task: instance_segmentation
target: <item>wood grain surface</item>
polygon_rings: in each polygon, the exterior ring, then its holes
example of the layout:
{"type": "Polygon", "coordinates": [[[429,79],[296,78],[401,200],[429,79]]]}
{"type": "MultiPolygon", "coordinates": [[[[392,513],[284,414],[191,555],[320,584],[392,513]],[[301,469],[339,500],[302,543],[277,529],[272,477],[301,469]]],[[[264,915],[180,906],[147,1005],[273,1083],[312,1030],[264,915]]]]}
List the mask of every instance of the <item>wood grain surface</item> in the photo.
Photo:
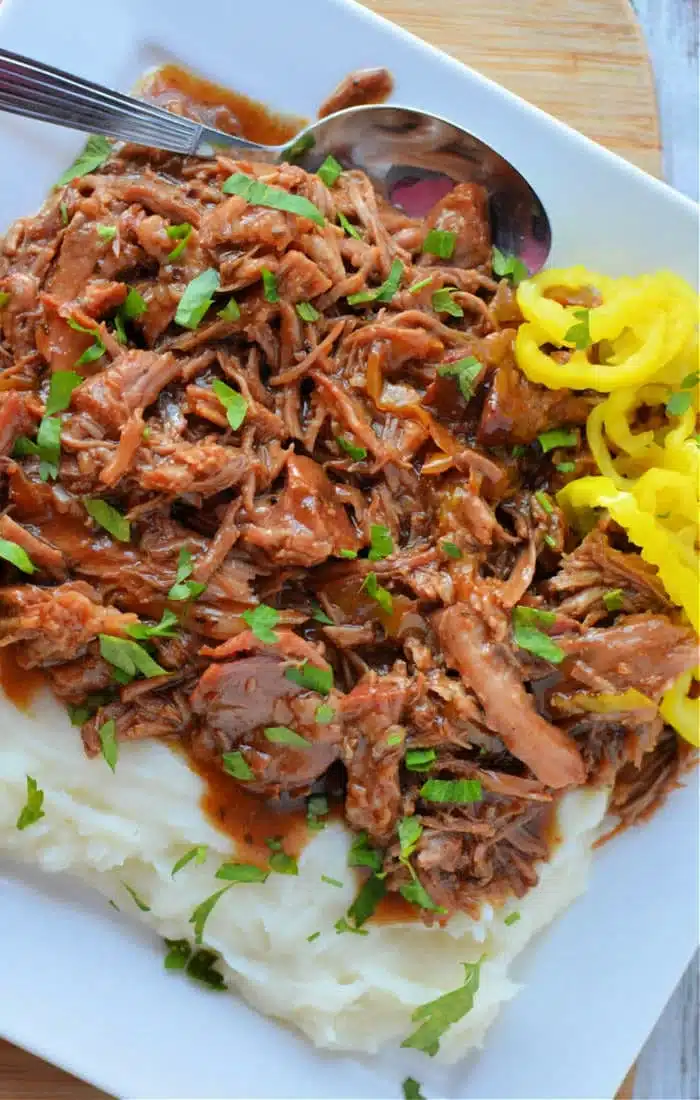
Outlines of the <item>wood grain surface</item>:
{"type": "MultiPolygon", "coordinates": [[[[643,38],[627,0],[476,0],[365,0],[368,6],[488,76],[653,174],[661,175],[661,149],[653,79],[643,38]]],[[[99,1100],[106,1095],[37,1058],[0,1040],[0,1100],[99,1100]]],[[[634,1076],[631,1072],[619,1092],[618,1100],[631,1100],[634,1076]]]]}

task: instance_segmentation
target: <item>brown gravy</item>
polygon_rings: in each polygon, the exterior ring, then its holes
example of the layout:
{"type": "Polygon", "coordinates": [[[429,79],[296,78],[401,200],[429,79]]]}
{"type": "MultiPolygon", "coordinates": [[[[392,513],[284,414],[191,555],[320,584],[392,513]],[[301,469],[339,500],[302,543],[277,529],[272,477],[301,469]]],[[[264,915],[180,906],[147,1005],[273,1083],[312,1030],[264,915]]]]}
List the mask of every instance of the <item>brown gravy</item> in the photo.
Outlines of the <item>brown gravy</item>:
{"type": "Polygon", "coordinates": [[[41,670],[35,669],[27,670],[20,667],[17,662],[15,646],[0,648],[0,687],[9,700],[20,710],[26,711],[37,693],[45,682],[45,678],[41,670]]]}
{"type": "Polygon", "coordinates": [[[168,64],[151,73],[141,82],[140,91],[144,97],[174,112],[196,118],[204,124],[264,144],[282,144],[296,135],[308,122],[306,118],[276,112],[262,103],[199,76],[174,64],[168,64]]]}

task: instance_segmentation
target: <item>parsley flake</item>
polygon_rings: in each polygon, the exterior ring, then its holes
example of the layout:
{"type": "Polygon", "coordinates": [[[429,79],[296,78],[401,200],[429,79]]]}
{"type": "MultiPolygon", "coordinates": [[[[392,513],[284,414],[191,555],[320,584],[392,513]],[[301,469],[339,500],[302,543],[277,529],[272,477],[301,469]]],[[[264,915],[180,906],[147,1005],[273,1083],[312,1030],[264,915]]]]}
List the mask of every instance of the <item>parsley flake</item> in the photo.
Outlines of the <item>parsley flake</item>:
{"type": "Polygon", "coordinates": [[[121,884],[129,894],[136,905],[142,912],[150,912],[151,908],[137,893],[129,884],[122,880],[121,879],[121,884]]]}
{"type": "Polygon", "coordinates": [[[420,789],[420,797],[427,801],[439,803],[469,804],[482,800],[482,789],[480,781],[475,779],[441,780],[437,779],[428,779],[420,789]]]}
{"type": "Polygon", "coordinates": [[[576,467],[575,463],[571,461],[565,461],[567,462],[558,463],[555,467],[558,472],[563,473],[570,473],[574,471],[576,467]]]}
{"type": "Polygon", "coordinates": [[[0,558],[9,562],[21,571],[27,574],[31,574],[35,572],[36,568],[26,551],[21,546],[11,541],[0,537],[0,558]]]}
{"type": "Polygon", "coordinates": [[[61,370],[53,372],[51,379],[44,412],[47,416],[63,411],[69,407],[73,390],[85,380],[78,372],[61,370]]]}
{"type": "Polygon", "coordinates": [[[26,778],[27,794],[26,802],[19,815],[16,824],[16,828],[21,831],[36,823],[45,816],[43,809],[44,795],[44,791],[38,787],[37,780],[27,774],[26,778]]]}
{"type": "Polygon", "coordinates": [[[314,715],[316,723],[323,725],[330,724],[335,716],[335,709],[328,704],[324,703],[317,707],[314,715]]]}
{"type": "Polygon", "coordinates": [[[331,668],[323,669],[304,661],[301,666],[286,668],[285,677],[299,686],[326,695],[330,692],[333,686],[333,672],[331,668]]]}
{"type": "Polygon", "coordinates": [[[514,641],[518,646],[551,663],[558,664],[564,659],[564,651],[546,634],[539,629],[539,625],[552,626],[557,618],[554,612],[548,612],[520,605],[513,609],[512,617],[514,641]]]}
{"type": "Polygon", "coordinates": [[[462,550],[454,543],[445,539],[440,545],[444,553],[451,558],[456,560],[462,558],[462,550]]]}
{"type": "Polygon", "coordinates": [[[116,734],[116,724],[114,719],[109,719],[97,731],[101,747],[102,756],[114,774],[116,769],[116,765],[118,757],[118,744],[116,734]]]}
{"type": "Polygon", "coordinates": [[[678,417],[684,415],[690,408],[692,404],[692,393],[688,390],[683,390],[672,393],[666,403],[666,410],[669,415],[678,417]]]}
{"type": "Polygon", "coordinates": [[[590,330],[590,309],[574,310],[573,316],[578,319],[578,323],[571,326],[564,336],[565,342],[572,343],[577,350],[585,350],[591,346],[592,342],[590,330]]]}
{"type": "Polygon", "coordinates": [[[397,830],[400,846],[400,857],[402,861],[409,859],[415,850],[423,831],[423,827],[418,817],[414,816],[401,818],[398,823],[397,830]]]}
{"type": "Polygon", "coordinates": [[[344,884],[340,881],[334,878],[325,875],[321,875],[321,881],[327,884],[337,888],[343,888],[344,884]]]}
{"type": "Polygon", "coordinates": [[[297,313],[302,321],[312,323],[319,320],[321,315],[310,302],[299,302],[295,307],[297,313]]]}
{"type": "Polygon", "coordinates": [[[182,327],[193,330],[197,328],[213,303],[213,296],[219,288],[220,284],[219,272],[213,268],[209,268],[201,273],[189,282],[178,304],[175,316],[175,323],[182,327]]]}
{"type": "Polygon", "coordinates": [[[183,546],[179,551],[175,583],[168,592],[168,600],[179,601],[193,599],[200,595],[206,588],[205,584],[189,580],[194,568],[192,554],[183,546]]]}
{"type": "Polygon", "coordinates": [[[263,294],[266,301],[272,304],[279,303],[279,294],[276,276],[266,267],[261,268],[261,276],[263,284],[263,294]]]}
{"type": "Polygon", "coordinates": [[[404,1100],[426,1100],[422,1093],[420,1084],[414,1079],[408,1076],[402,1083],[402,1087],[404,1100]]]}
{"type": "Polygon", "coordinates": [[[306,738],[300,735],[290,728],[285,726],[264,727],[264,735],[269,742],[276,744],[280,744],[306,748],[310,746],[311,742],[306,738]]]}
{"type": "MultiPolygon", "coordinates": [[[[151,657],[147,650],[135,641],[120,638],[104,634],[99,634],[99,643],[101,656],[117,670],[132,679],[140,672],[146,679],[167,674],[165,670],[151,657]]],[[[130,682],[124,680],[120,677],[116,677],[122,682],[130,682]]]]}
{"type": "Polygon", "coordinates": [[[388,528],[383,525],[372,524],[370,527],[370,543],[369,560],[374,561],[383,560],[391,555],[394,551],[394,546],[392,536],[388,528]]]}
{"type": "Polygon", "coordinates": [[[219,379],[215,379],[212,383],[212,390],[225,409],[229,426],[235,431],[240,428],[246,417],[248,406],[247,400],[238,392],[219,379]]]}
{"type": "Polygon", "coordinates": [[[103,241],[109,242],[113,240],[118,232],[116,226],[100,225],[96,227],[98,235],[103,241]]]}
{"type": "Polygon", "coordinates": [[[167,608],[163,613],[160,622],[155,624],[140,623],[127,627],[127,632],[130,636],[139,640],[146,640],[155,637],[175,637],[180,625],[178,620],[174,613],[167,608]]]}
{"type": "Polygon", "coordinates": [[[378,288],[367,290],[348,296],[347,301],[349,305],[363,304],[374,301],[383,302],[391,301],[399,288],[404,271],[403,264],[397,258],[392,264],[389,275],[383,284],[378,288]]]}
{"type": "Polygon", "coordinates": [[[510,280],[514,286],[518,286],[520,282],[529,277],[529,272],[527,267],[521,259],[511,254],[506,254],[493,245],[492,256],[492,269],[494,274],[500,278],[505,278],[510,280]]]}
{"type": "Polygon", "coordinates": [[[366,448],[354,444],[343,437],[339,436],[336,441],[340,448],[354,461],[359,461],[365,459],[367,455],[366,448]]]}
{"type": "Polygon", "coordinates": [[[318,169],[317,174],[328,188],[332,187],[344,170],[333,154],[327,156],[323,163],[318,169]]]}
{"type": "Polygon", "coordinates": [[[370,598],[376,601],[382,610],[387,614],[391,614],[393,607],[393,600],[390,592],[378,582],[375,572],[369,572],[362,583],[361,589],[366,591],[370,598]]]}
{"type": "Polygon", "coordinates": [[[576,432],[560,429],[556,429],[542,433],[538,436],[538,440],[544,454],[556,448],[577,446],[578,441],[578,437],[576,432]]]}
{"type": "Polygon", "coordinates": [[[309,200],[302,196],[292,194],[284,189],[268,185],[242,173],[235,173],[227,178],[222,187],[224,194],[234,194],[244,198],[249,204],[282,210],[309,219],[321,226],[325,225],[325,220],[319,209],[309,200]]]}
{"type": "Polygon", "coordinates": [[[416,772],[421,772],[430,770],[431,765],[437,758],[437,753],[435,749],[412,749],[407,751],[404,762],[407,769],[416,772]]]}
{"type": "Polygon", "coordinates": [[[603,594],[603,602],[606,609],[610,612],[618,611],[622,609],[624,605],[624,595],[622,589],[616,588],[617,589],[610,590],[603,594]]]}
{"type": "Polygon", "coordinates": [[[103,136],[91,135],[88,139],[86,145],[68,169],[59,177],[56,186],[60,187],[65,185],[74,179],[93,172],[107,160],[112,151],[112,146],[103,136]]]}
{"type": "Polygon", "coordinates": [[[197,906],[189,918],[189,922],[193,925],[196,943],[201,945],[203,935],[204,927],[212,911],[220,899],[226,892],[232,888],[233,882],[229,884],[210,896],[197,906]]]}
{"type": "Polygon", "coordinates": [[[106,347],[103,341],[98,328],[96,326],[90,327],[84,326],[71,317],[65,318],[70,328],[74,330],[91,336],[94,342],[87,347],[73,365],[78,366],[94,362],[102,357],[106,351],[106,347]]]}
{"type": "Polygon", "coordinates": [[[254,778],[253,772],[240,751],[223,753],[222,760],[224,770],[231,776],[241,781],[248,781],[254,778]]]}
{"type": "Polygon", "coordinates": [[[387,887],[384,879],[373,873],[363,885],[354,901],[348,909],[346,918],[354,929],[360,929],[373,914],[386,892],[387,887]]]}
{"type": "Polygon", "coordinates": [[[338,212],[338,222],[343,229],[345,234],[357,240],[362,240],[361,234],[358,229],[349,222],[347,218],[342,212],[338,212]]]}
{"type": "Polygon", "coordinates": [[[521,919],[521,914],[517,911],[512,911],[504,920],[504,924],[507,926],[511,926],[516,923],[521,919]]]}
{"type": "Polygon", "coordinates": [[[373,872],[379,872],[383,864],[383,857],[381,852],[370,844],[367,832],[363,831],[353,837],[352,844],[348,854],[348,867],[361,866],[370,868],[373,872]]]}
{"type": "Polygon", "coordinates": [[[422,246],[422,252],[434,255],[443,260],[448,260],[452,258],[454,252],[457,236],[455,233],[443,230],[433,229],[426,236],[422,246]]]}
{"type": "Polygon", "coordinates": [[[266,604],[260,604],[255,607],[244,612],[241,617],[248,626],[255,637],[264,644],[274,645],[278,640],[279,636],[273,629],[279,621],[279,612],[266,604]]]}
{"type": "Polygon", "coordinates": [[[461,318],[465,315],[462,307],[454,300],[453,293],[459,289],[455,287],[445,287],[433,292],[431,300],[433,309],[439,313],[446,313],[451,316],[457,318],[461,318]]]}
{"type": "Polygon", "coordinates": [[[83,502],[88,513],[95,521],[101,527],[119,541],[125,543],[130,541],[131,535],[130,522],[124,515],[105,501],[98,498],[85,498],[83,502]]]}
{"type": "Polygon", "coordinates": [[[234,862],[226,862],[220,866],[215,875],[217,879],[228,881],[234,883],[264,883],[268,877],[268,872],[256,865],[234,862]]]}
{"type": "Polygon", "coordinates": [[[238,321],[241,317],[241,313],[240,308],[234,296],[231,296],[225,306],[221,309],[217,311],[217,316],[222,320],[229,322],[233,322],[238,321]]]}
{"type": "Polygon", "coordinates": [[[146,302],[140,293],[133,288],[130,288],[124,301],[117,311],[114,318],[116,340],[123,345],[127,343],[127,336],[125,326],[126,321],[138,319],[146,312],[147,306],[146,302]]]}
{"type": "Polygon", "coordinates": [[[197,865],[201,865],[205,862],[208,852],[208,846],[204,845],[199,845],[192,848],[176,861],[171,872],[171,877],[175,877],[176,874],[191,862],[193,862],[197,865]]]}
{"type": "Polygon", "coordinates": [[[170,239],[178,242],[167,257],[168,262],[173,262],[181,256],[185,249],[193,230],[191,223],[182,223],[180,224],[171,226],[166,229],[166,234],[170,239]]]}
{"type": "Polygon", "coordinates": [[[464,963],[465,975],[464,983],[461,987],[419,1007],[412,1013],[412,1020],[421,1024],[401,1045],[423,1051],[432,1057],[438,1052],[441,1038],[451,1025],[459,1021],[473,1008],[474,1000],[479,988],[480,970],[483,959],[476,963],[464,963]]]}
{"type": "Polygon", "coordinates": [[[438,368],[438,375],[442,377],[452,377],[456,380],[462,395],[467,402],[474,396],[473,384],[482,369],[482,364],[474,357],[470,356],[453,363],[443,365],[438,368]]]}

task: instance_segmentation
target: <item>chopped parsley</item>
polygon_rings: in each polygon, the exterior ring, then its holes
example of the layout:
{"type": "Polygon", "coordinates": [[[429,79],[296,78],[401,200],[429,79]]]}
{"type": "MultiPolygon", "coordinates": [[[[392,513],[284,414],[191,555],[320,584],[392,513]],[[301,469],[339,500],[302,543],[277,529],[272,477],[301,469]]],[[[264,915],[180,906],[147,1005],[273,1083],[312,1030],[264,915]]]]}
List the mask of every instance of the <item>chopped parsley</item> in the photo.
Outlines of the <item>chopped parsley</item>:
{"type": "Polygon", "coordinates": [[[229,322],[239,321],[241,314],[240,308],[234,296],[231,296],[225,306],[221,309],[217,311],[217,316],[222,320],[229,322]]]}
{"type": "Polygon", "coordinates": [[[442,914],[446,913],[447,910],[443,907],[436,904],[413,872],[414,877],[410,883],[402,885],[399,890],[400,894],[410,903],[416,905],[422,909],[442,914]]]}
{"type": "Polygon", "coordinates": [[[666,410],[669,415],[674,416],[681,416],[689,410],[692,404],[692,393],[688,390],[683,390],[672,393],[666,403],[666,410]]]}
{"type": "Polygon", "coordinates": [[[563,448],[576,446],[578,442],[578,436],[575,432],[562,429],[556,429],[542,433],[537,437],[544,454],[556,448],[563,448]]]}
{"type": "Polygon", "coordinates": [[[321,315],[310,302],[299,302],[295,308],[297,313],[301,320],[305,322],[312,323],[319,320],[321,315]]]}
{"type": "Polygon", "coordinates": [[[362,240],[362,236],[358,229],[349,222],[347,218],[342,212],[338,212],[338,222],[346,234],[347,235],[357,240],[362,240]]]}
{"type": "Polygon", "coordinates": [[[272,743],[306,748],[310,746],[311,742],[290,728],[285,726],[278,726],[274,727],[264,727],[264,734],[265,738],[272,743]]]}
{"type": "Polygon", "coordinates": [[[540,506],[546,514],[551,516],[554,512],[553,505],[549,497],[545,492],[540,490],[540,491],[535,492],[534,496],[540,506]]]}
{"type": "Polygon", "coordinates": [[[423,831],[423,827],[418,817],[414,815],[415,816],[405,817],[399,820],[397,830],[400,846],[400,857],[402,861],[408,860],[415,850],[423,831]]]}
{"type": "Polygon", "coordinates": [[[507,926],[511,926],[516,923],[520,920],[521,916],[520,912],[516,911],[512,911],[504,920],[504,924],[507,926]]]}
{"type": "Polygon", "coordinates": [[[334,625],[333,621],[321,607],[318,603],[314,602],[312,604],[312,618],[318,622],[327,625],[334,625]]]}
{"type": "Polygon", "coordinates": [[[392,747],[402,744],[405,739],[405,730],[399,728],[394,730],[395,731],[387,734],[386,741],[386,745],[392,747]]]}
{"type": "Polygon", "coordinates": [[[168,262],[172,262],[176,260],[181,256],[185,249],[194,227],[189,222],[168,227],[165,234],[172,240],[178,241],[167,257],[168,262]]]}
{"type": "Polygon", "coordinates": [[[84,381],[83,377],[75,371],[54,371],[51,378],[44,414],[48,416],[63,411],[69,407],[73,390],[84,381]]]}
{"type": "Polygon", "coordinates": [[[370,598],[376,601],[382,610],[387,614],[391,614],[393,607],[393,600],[390,592],[378,582],[375,572],[369,572],[362,583],[361,589],[366,591],[370,598]]]}
{"type": "Polygon", "coordinates": [[[455,287],[446,287],[433,292],[431,300],[433,309],[439,313],[446,313],[451,316],[457,318],[461,318],[465,315],[462,307],[454,300],[453,293],[459,289],[455,287]]]}
{"type": "Polygon", "coordinates": [[[213,297],[220,285],[220,279],[219,272],[213,268],[209,268],[201,273],[189,282],[178,304],[175,316],[175,323],[184,328],[195,330],[199,325],[213,303],[213,297]]]}
{"type": "Polygon", "coordinates": [[[67,205],[64,201],[59,203],[59,212],[62,226],[65,227],[69,224],[69,215],[67,205]]]}
{"type": "Polygon", "coordinates": [[[323,669],[304,661],[301,666],[288,668],[285,672],[285,677],[302,688],[314,691],[327,695],[333,687],[333,672],[331,668],[323,669]]]}
{"type": "Polygon", "coordinates": [[[254,778],[254,774],[240,751],[226,752],[222,756],[223,769],[231,776],[241,781],[248,781],[254,778]]]}
{"type": "Polygon", "coordinates": [[[574,462],[570,461],[564,461],[566,462],[559,463],[555,465],[556,470],[561,473],[570,473],[574,471],[576,467],[574,462]]]}
{"type": "Polygon", "coordinates": [[[423,289],[432,283],[433,276],[431,275],[412,285],[408,290],[410,294],[414,295],[418,293],[423,289]]]}
{"type": "Polygon", "coordinates": [[[370,527],[370,543],[369,560],[374,561],[383,560],[391,555],[394,551],[394,546],[392,536],[388,528],[383,525],[372,524],[370,527]]]}
{"type": "Polygon", "coordinates": [[[235,173],[227,178],[222,187],[223,193],[238,195],[246,200],[250,204],[281,210],[309,219],[321,226],[325,225],[325,220],[319,209],[309,200],[302,196],[292,194],[284,189],[269,185],[242,173],[235,173]]]}
{"type": "Polygon", "coordinates": [[[320,931],[316,931],[307,937],[307,942],[311,943],[318,939],[321,935],[320,931]]]}
{"type": "Polygon", "coordinates": [[[137,893],[129,884],[122,880],[121,879],[121,884],[129,894],[140,911],[145,912],[150,912],[151,908],[137,893]]]}
{"type": "Polygon", "coordinates": [[[402,1087],[404,1100],[426,1100],[422,1093],[420,1084],[414,1079],[408,1076],[402,1083],[402,1087]]]}
{"type": "Polygon", "coordinates": [[[327,187],[332,187],[343,172],[343,168],[333,155],[328,155],[316,173],[322,180],[327,187]]]}
{"type": "Polygon", "coordinates": [[[165,939],[167,951],[164,961],[165,968],[169,970],[184,970],[189,977],[205,985],[215,991],[222,991],[227,989],[222,973],[215,969],[215,964],[220,961],[220,956],[208,949],[201,949],[194,952],[187,940],[171,940],[165,939]]]}
{"type": "Polygon", "coordinates": [[[114,774],[116,769],[116,765],[118,757],[118,744],[116,734],[116,724],[114,719],[109,719],[97,731],[101,747],[102,756],[114,774]]]}
{"type": "Polygon", "coordinates": [[[98,235],[103,241],[109,242],[113,240],[118,232],[116,226],[100,225],[96,227],[98,235]]]}
{"type": "Polygon", "coordinates": [[[297,859],[281,850],[277,850],[272,853],[269,861],[270,869],[276,873],[296,876],[299,873],[297,859]]]}
{"type": "Polygon", "coordinates": [[[406,752],[404,763],[408,770],[418,772],[428,771],[437,757],[437,753],[435,749],[411,749],[406,752]]]}
{"type": "Polygon", "coordinates": [[[276,276],[266,267],[261,268],[261,276],[263,284],[263,296],[268,303],[275,304],[279,302],[279,294],[276,276]]]}
{"type": "Polygon", "coordinates": [[[439,803],[469,804],[482,800],[482,789],[480,781],[475,779],[465,779],[449,780],[429,779],[422,786],[420,790],[420,797],[427,801],[439,803]]]}
{"type": "Polygon", "coordinates": [[[348,909],[346,918],[352,929],[360,929],[373,914],[386,892],[387,887],[384,879],[373,873],[363,885],[354,901],[348,909]]]}
{"type": "Polygon", "coordinates": [[[168,674],[151,656],[148,651],[135,641],[120,638],[104,634],[99,634],[99,643],[101,656],[116,670],[115,677],[119,682],[127,683],[140,672],[146,679],[168,674]]]}
{"type": "Polygon", "coordinates": [[[88,139],[86,145],[68,169],[59,177],[56,186],[60,187],[65,185],[74,179],[93,172],[107,160],[112,151],[112,145],[103,136],[91,135],[88,139]]]}
{"type": "Polygon", "coordinates": [[[212,383],[212,390],[224,408],[229,426],[235,431],[240,428],[245,419],[248,407],[248,402],[241,394],[219,379],[215,379],[212,383]]]}
{"type": "Polygon", "coordinates": [[[317,707],[314,715],[316,723],[323,725],[329,724],[334,718],[336,713],[334,708],[324,702],[317,707]]]}
{"type": "Polygon", "coordinates": [[[434,255],[443,260],[448,260],[452,258],[454,252],[457,236],[455,233],[449,231],[433,229],[427,235],[422,246],[422,252],[434,255]]]}
{"type": "Polygon", "coordinates": [[[463,1018],[472,1008],[479,988],[480,970],[483,958],[476,963],[463,963],[465,974],[464,984],[459,988],[419,1007],[412,1013],[412,1020],[419,1023],[417,1030],[401,1043],[402,1047],[414,1048],[433,1056],[438,1052],[441,1039],[450,1026],[463,1018]]]}
{"type": "Polygon", "coordinates": [[[518,646],[551,663],[558,664],[564,659],[564,651],[546,634],[539,629],[540,626],[552,626],[556,620],[556,616],[554,612],[543,611],[530,607],[519,605],[514,608],[512,613],[513,633],[514,640],[518,646]]]}
{"type": "Polygon", "coordinates": [[[17,819],[16,828],[21,831],[36,823],[46,815],[43,810],[44,796],[44,791],[38,787],[37,781],[29,775],[26,776],[27,796],[26,802],[17,819]]]}
{"type": "Polygon", "coordinates": [[[156,624],[140,623],[127,627],[127,633],[132,637],[140,641],[147,640],[154,637],[175,637],[180,624],[174,613],[167,608],[163,613],[160,622],[156,624]]]}
{"type": "Polygon", "coordinates": [[[106,351],[106,347],[96,325],[92,327],[84,326],[70,317],[66,318],[67,323],[71,329],[91,336],[94,342],[87,347],[73,365],[77,366],[94,362],[102,357],[106,351]]]}
{"type": "Polygon", "coordinates": [[[171,877],[175,877],[176,874],[191,862],[193,862],[197,865],[201,865],[205,862],[208,852],[208,846],[204,845],[199,845],[192,848],[176,861],[171,872],[171,877]]]}
{"type": "Polygon", "coordinates": [[[389,275],[383,284],[378,288],[364,291],[348,296],[347,301],[349,305],[364,304],[372,301],[385,302],[391,301],[399,288],[404,271],[403,264],[397,258],[392,264],[389,275]]]}
{"type": "Polygon", "coordinates": [[[183,546],[179,551],[175,583],[168,592],[168,600],[181,601],[193,599],[202,594],[206,587],[205,584],[189,580],[194,568],[191,552],[183,546]]]}
{"type": "Polygon", "coordinates": [[[341,449],[354,461],[359,461],[365,459],[367,455],[367,451],[364,447],[355,445],[342,436],[338,436],[335,441],[341,449]]]}
{"type": "Polygon", "coordinates": [[[373,872],[378,872],[382,869],[383,859],[382,853],[371,845],[366,831],[362,831],[354,836],[348,855],[348,867],[361,866],[370,868],[373,872]]]}
{"type": "Polygon", "coordinates": [[[444,553],[451,558],[456,560],[462,558],[462,550],[454,543],[445,539],[440,545],[444,553]]]}
{"type": "Polygon", "coordinates": [[[325,827],[325,823],[319,819],[329,814],[329,805],[326,797],[322,795],[311,795],[307,801],[306,814],[306,820],[307,828],[311,831],[321,831],[325,827]]]}
{"type": "Polygon", "coordinates": [[[248,626],[256,638],[264,644],[274,645],[278,640],[278,635],[273,629],[279,621],[279,613],[273,608],[265,604],[260,604],[255,607],[244,612],[241,617],[248,626]]]}
{"type": "Polygon", "coordinates": [[[206,899],[195,908],[188,921],[193,925],[196,944],[200,945],[202,942],[204,927],[212,911],[220,899],[234,884],[230,883],[206,899]]]}
{"type": "Polygon", "coordinates": [[[321,875],[321,881],[327,884],[337,888],[343,888],[343,884],[341,881],[326,875],[321,875]]]}
{"type": "Polygon", "coordinates": [[[492,255],[492,269],[494,274],[500,278],[505,278],[510,280],[514,286],[518,286],[524,279],[528,278],[529,274],[528,268],[522,260],[514,255],[504,253],[495,246],[493,246],[492,255]]]}
{"type": "Polygon", "coordinates": [[[603,596],[603,602],[606,609],[610,612],[618,611],[622,609],[624,605],[624,595],[622,589],[618,588],[607,591],[603,596]]]}
{"type": "Polygon", "coordinates": [[[338,556],[349,560],[353,560],[357,558],[357,551],[352,549],[346,548],[341,548],[338,552],[338,556]]]}
{"type": "Polygon", "coordinates": [[[344,916],[335,922],[334,927],[337,934],[348,932],[358,935],[364,936],[368,935],[368,931],[362,928],[358,928],[350,924],[344,916]]]}
{"type": "Polygon", "coordinates": [[[4,559],[26,574],[31,574],[37,570],[26,551],[21,546],[11,541],[0,537],[0,558],[4,559]]]}
{"type": "Polygon", "coordinates": [[[255,865],[235,862],[228,862],[221,865],[214,876],[218,879],[228,881],[234,883],[264,883],[268,877],[268,872],[255,865]]]}
{"type": "Polygon", "coordinates": [[[96,498],[85,498],[83,502],[88,513],[95,521],[101,527],[119,541],[125,543],[130,541],[131,535],[130,522],[122,513],[102,499],[96,498]]]}
{"type": "Polygon", "coordinates": [[[545,533],[543,537],[545,544],[552,548],[556,549],[557,544],[555,538],[551,535],[549,533],[545,533]]]}
{"type": "Polygon", "coordinates": [[[458,361],[438,367],[438,375],[442,377],[451,377],[455,379],[462,395],[467,402],[474,396],[473,384],[482,369],[482,365],[474,356],[469,356],[458,361]]]}
{"type": "Polygon", "coordinates": [[[578,319],[578,323],[571,326],[565,334],[564,339],[567,343],[572,343],[577,350],[585,350],[591,346],[592,340],[590,330],[590,309],[574,310],[573,316],[578,319]]]}
{"type": "Polygon", "coordinates": [[[127,338],[125,326],[125,322],[137,319],[145,313],[147,308],[146,302],[140,293],[133,288],[130,288],[124,301],[117,311],[114,318],[115,330],[116,337],[119,343],[123,345],[127,343],[127,338]]]}

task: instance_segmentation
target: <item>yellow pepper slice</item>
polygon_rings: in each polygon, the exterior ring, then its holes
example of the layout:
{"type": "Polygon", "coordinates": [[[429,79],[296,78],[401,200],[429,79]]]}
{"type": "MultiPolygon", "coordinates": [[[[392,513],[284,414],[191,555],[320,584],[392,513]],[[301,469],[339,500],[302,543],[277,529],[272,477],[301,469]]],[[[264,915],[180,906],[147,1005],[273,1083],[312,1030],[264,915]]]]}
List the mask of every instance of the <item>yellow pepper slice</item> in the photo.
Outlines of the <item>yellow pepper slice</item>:
{"type": "Polygon", "coordinates": [[[611,478],[605,477],[585,477],[571,482],[557,494],[558,503],[570,514],[596,508],[606,508],[616,522],[625,529],[631,541],[640,548],[642,558],[657,567],[659,577],[670,597],[677,605],[683,608],[696,631],[700,628],[700,609],[698,597],[698,571],[697,554],[674,531],[670,530],[652,513],[644,511],[632,493],[619,490],[611,478]]]}
{"type": "Polygon", "coordinates": [[[687,741],[695,747],[700,747],[700,698],[689,698],[689,691],[693,680],[700,680],[700,667],[681,675],[667,692],[663,695],[659,710],[665,721],[670,725],[687,741]]]}

